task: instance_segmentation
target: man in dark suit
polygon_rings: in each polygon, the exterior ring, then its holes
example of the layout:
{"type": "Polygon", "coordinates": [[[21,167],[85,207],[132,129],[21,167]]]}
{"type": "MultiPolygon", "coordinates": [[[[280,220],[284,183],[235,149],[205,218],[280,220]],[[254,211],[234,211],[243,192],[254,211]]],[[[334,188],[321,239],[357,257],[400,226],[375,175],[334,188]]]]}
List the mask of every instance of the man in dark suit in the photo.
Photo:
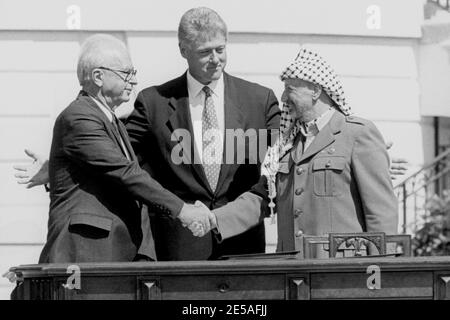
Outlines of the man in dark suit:
{"type": "MultiPolygon", "coordinates": [[[[187,61],[189,70],[179,77],[161,85],[147,88],[138,94],[133,113],[128,117],[126,126],[134,150],[146,170],[166,188],[186,202],[198,199],[211,209],[223,206],[251,188],[259,179],[260,161],[249,145],[259,138],[266,139],[266,135],[258,137],[258,129],[278,129],[280,112],[277,100],[272,90],[229,75],[223,71],[226,65],[227,26],[216,12],[207,8],[195,8],[186,12],[181,19],[178,32],[180,52],[187,61]],[[208,163],[209,143],[215,146],[213,154],[219,161],[208,163]],[[245,142],[233,136],[237,128],[248,134],[245,142]],[[211,140],[205,139],[205,128],[218,134],[211,140]],[[243,156],[242,164],[237,161],[239,151],[243,156]],[[176,151],[183,152],[181,164],[176,151]],[[234,142],[234,147],[226,148],[234,142]]],[[[177,221],[150,213],[158,260],[195,260],[212,259],[224,254],[237,254],[265,252],[265,233],[263,221],[244,234],[219,243],[210,233],[202,238],[196,238],[177,221]]],[[[242,212],[244,220],[247,213],[242,212]]]]}
{"type": "Polygon", "coordinates": [[[116,107],[128,100],[133,87],[136,83],[135,72],[125,45],[114,37],[103,35],[94,35],[83,44],[78,63],[77,73],[82,90],[78,96],[57,118],[55,123],[49,163],[50,191],[50,206],[47,241],[39,259],[39,263],[68,262],[88,262],[131,261],[142,258],[155,259],[154,249],[148,217],[141,214],[141,201],[149,206],[153,211],[169,220],[179,220],[184,226],[196,221],[209,228],[209,211],[193,205],[187,205],[177,196],[165,189],[146,172],[140,168],[123,124],[118,121],[113,112],[116,107]]]}

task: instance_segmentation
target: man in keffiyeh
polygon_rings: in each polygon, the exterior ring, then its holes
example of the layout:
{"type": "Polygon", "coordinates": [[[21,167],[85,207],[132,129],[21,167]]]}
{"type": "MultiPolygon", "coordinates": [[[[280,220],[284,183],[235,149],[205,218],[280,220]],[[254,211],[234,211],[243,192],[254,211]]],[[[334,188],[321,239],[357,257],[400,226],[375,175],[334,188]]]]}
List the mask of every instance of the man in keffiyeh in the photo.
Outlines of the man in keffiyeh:
{"type": "MultiPolygon", "coordinates": [[[[262,167],[262,174],[266,176],[268,181],[269,196],[277,199],[278,236],[278,251],[303,250],[302,239],[304,235],[326,235],[332,232],[354,232],[377,231],[396,235],[398,222],[397,203],[389,173],[389,160],[383,138],[372,122],[352,115],[346,100],[341,82],[331,67],[319,54],[308,48],[302,47],[297,57],[280,75],[285,87],[282,97],[283,111],[281,126],[282,133],[278,142],[269,150],[262,167]]],[[[328,255],[324,252],[317,252],[318,256],[328,255]]]]}
{"type": "MultiPolygon", "coordinates": [[[[284,104],[280,127],[281,133],[279,139],[268,151],[261,169],[263,177],[259,186],[254,188],[261,194],[261,189],[268,193],[269,205],[264,202],[249,204],[244,198],[236,200],[233,208],[237,213],[252,206],[256,217],[261,205],[271,212],[272,217],[276,215],[278,227],[278,244],[277,251],[303,250],[303,235],[325,236],[329,233],[358,232],[383,232],[396,235],[398,222],[397,203],[389,173],[389,160],[384,141],[380,133],[372,122],[352,115],[346,100],[341,82],[331,67],[319,54],[308,48],[302,47],[296,59],[290,63],[282,73],[281,78],[285,86],[282,98],[284,104]]],[[[329,254],[323,251],[315,253],[316,257],[324,257],[329,254]]]]}

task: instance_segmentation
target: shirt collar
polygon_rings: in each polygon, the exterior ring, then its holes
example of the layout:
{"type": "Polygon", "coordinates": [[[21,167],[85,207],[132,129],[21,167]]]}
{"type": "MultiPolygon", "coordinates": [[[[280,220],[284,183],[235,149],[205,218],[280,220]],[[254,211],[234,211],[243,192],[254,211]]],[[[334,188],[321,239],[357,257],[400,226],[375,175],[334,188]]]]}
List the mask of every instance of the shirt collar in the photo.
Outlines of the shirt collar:
{"type": "Polygon", "coordinates": [[[300,130],[302,134],[306,137],[311,136],[316,136],[323,127],[328,123],[335,111],[335,109],[334,108],[330,108],[325,112],[317,118],[313,120],[306,123],[301,123],[300,130]]]}
{"type": "Polygon", "coordinates": [[[101,110],[101,111],[105,113],[105,114],[111,123],[113,120],[113,113],[110,109],[103,105],[103,103],[102,103],[92,96],[90,94],[89,96],[92,100],[93,98],[93,100],[101,110]]]}
{"type": "MultiPolygon", "coordinates": [[[[191,75],[189,70],[188,69],[187,76],[188,92],[190,97],[194,98],[195,97],[202,92],[202,90],[205,85],[201,83],[197,80],[191,75]]],[[[217,80],[212,81],[212,82],[207,85],[215,96],[219,96],[221,91],[222,93],[223,91],[223,75],[221,75],[221,77],[217,80]]]]}

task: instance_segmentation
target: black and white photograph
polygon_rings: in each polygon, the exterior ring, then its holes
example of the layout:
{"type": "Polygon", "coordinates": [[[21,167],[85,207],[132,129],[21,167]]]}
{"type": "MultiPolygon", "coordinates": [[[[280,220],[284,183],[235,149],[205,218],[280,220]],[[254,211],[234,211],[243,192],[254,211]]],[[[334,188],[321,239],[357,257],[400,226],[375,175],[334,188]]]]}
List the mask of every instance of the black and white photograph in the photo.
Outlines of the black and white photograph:
{"type": "Polygon", "coordinates": [[[57,0],[0,0],[0,83],[2,94],[0,117],[0,300],[182,300],[170,313],[180,319],[257,317],[271,319],[275,316],[272,300],[450,300],[450,0],[185,0],[117,1],[57,0]]]}

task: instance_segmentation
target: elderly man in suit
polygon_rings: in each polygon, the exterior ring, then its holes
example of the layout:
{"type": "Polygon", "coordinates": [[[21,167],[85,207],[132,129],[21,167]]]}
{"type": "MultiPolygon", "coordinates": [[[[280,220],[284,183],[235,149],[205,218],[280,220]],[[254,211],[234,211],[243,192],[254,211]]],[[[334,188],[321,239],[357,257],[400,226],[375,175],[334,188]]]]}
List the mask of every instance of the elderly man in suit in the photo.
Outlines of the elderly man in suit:
{"type": "MultiPolygon", "coordinates": [[[[245,140],[245,144],[237,142],[231,150],[224,147],[236,138],[224,132],[246,132],[249,128],[257,134],[258,129],[278,129],[280,111],[277,100],[272,90],[230,75],[224,72],[227,61],[227,25],[214,10],[202,7],[189,10],[182,16],[178,31],[180,54],[187,60],[188,70],[181,76],[161,85],[147,88],[138,94],[133,113],[128,117],[126,126],[134,149],[145,169],[166,188],[185,201],[198,199],[211,209],[223,206],[251,188],[259,179],[260,159],[254,159],[247,151],[250,138],[245,140]],[[181,142],[184,160],[180,162],[173,158],[173,152],[181,142]],[[235,153],[244,152],[244,162],[235,161],[235,153]],[[208,132],[219,133],[208,137],[208,132]]],[[[263,220],[258,222],[252,229],[238,236],[219,243],[211,233],[202,238],[196,238],[176,220],[168,219],[160,215],[151,214],[151,218],[158,260],[195,260],[212,259],[224,254],[256,253],[265,251],[265,233],[263,220]]]]}
{"type": "MultiPolygon", "coordinates": [[[[397,200],[394,194],[389,173],[389,161],[384,141],[380,133],[372,122],[352,115],[346,101],[341,83],[331,67],[319,54],[308,48],[303,47],[297,57],[282,73],[281,78],[285,85],[282,100],[284,104],[280,127],[281,133],[279,140],[268,151],[261,169],[263,176],[259,184],[254,186],[252,192],[245,193],[235,201],[213,211],[218,219],[219,230],[223,240],[259,222],[261,202],[251,205],[254,196],[266,195],[270,199],[269,206],[262,204],[274,214],[274,201],[276,197],[278,230],[278,251],[303,250],[302,241],[304,235],[322,235],[334,233],[377,231],[396,235],[398,223],[397,200]],[[247,211],[247,219],[243,220],[240,213],[243,209],[247,211]],[[253,193],[251,203],[246,199],[250,193],[253,193]]],[[[323,257],[326,253],[318,251],[315,256],[323,257]]]]}
{"type": "Polygon", "coordinates": [[[141,215],[141,203],[145,203],[165,219],[176,220],[188,226],[195,221],[209,228],[210,213],[201,206],[187,205],[180,198],[164,188],[139,166],[124,127],[114,115],[114,109],[122,103],[129,100],[131,91],[136,83],[135,71],[125,45],[114,37],[103,35],[94,35],[85,41],[82,47],[78,63],[77,73],[82,90],[74,101],[57,117],[54,128],[49,162],[50,192],[50,206],[47,241],[39,259],[39,263],[68,262],[88,262],[131,261],[142,258],[155,258],[148,217],[141,215]]]}

